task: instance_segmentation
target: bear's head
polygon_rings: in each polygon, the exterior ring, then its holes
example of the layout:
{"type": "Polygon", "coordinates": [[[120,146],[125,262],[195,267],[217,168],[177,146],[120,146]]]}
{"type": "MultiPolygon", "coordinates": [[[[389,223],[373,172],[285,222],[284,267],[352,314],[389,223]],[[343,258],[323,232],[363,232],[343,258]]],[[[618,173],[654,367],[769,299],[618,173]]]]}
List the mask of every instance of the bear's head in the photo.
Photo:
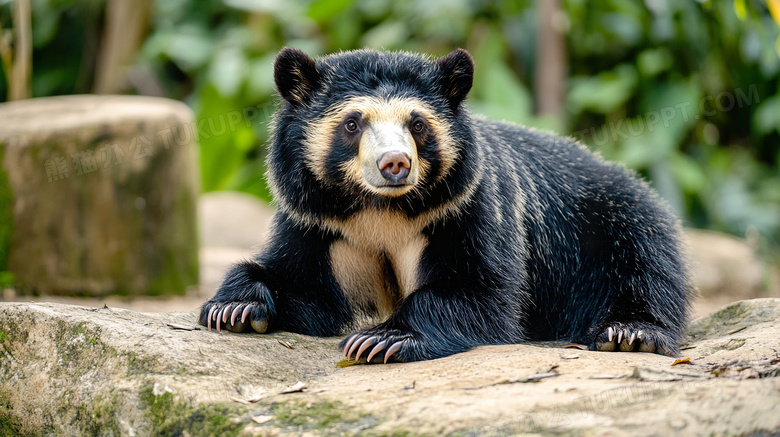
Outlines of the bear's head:
{"type": "Polygon", "coordinates": [[[451,201],[467,188],[468,182],[474,175],[478,157],[472,157],[473,134],[468,114],[462,104],[472,86],[474,63],[467,51],[459,49],[438,60],[407,53],[390,53],[362,50],[334,54],[314,60],[297,49],[285,48],[277,55],[274,68],[276,86],[283,101],[273,122],[273,138],[268,157],[268,179],[277,202],[284,210],[308,216],[343,218],[363,208],[398,209],[414,216],[451,201]]]}

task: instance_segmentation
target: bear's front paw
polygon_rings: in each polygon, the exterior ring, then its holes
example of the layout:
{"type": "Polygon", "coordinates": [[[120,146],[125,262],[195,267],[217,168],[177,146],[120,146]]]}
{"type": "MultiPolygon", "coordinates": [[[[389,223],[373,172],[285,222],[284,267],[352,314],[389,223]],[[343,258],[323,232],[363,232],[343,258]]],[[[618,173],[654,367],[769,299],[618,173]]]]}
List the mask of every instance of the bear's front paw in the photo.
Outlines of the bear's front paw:
{"type": "Polygon", "coordinates": [[[613,322],[594,329],[597,334],[588,349],[602,351],[620,351],[629,352],[634,351],[652,353],[657,353],[669,356],[676,356],[678,347],[671,336],[658,326],[640,322],[629,322],[625,323],[613,322]]]}
{"type": "Polygon", "coordinates": [[[410,333],[406,333],[399,330],[386,330],[378,327],[373,329],[359,332],[344,339],[341,343],[343,354],[346,358],[359,361],[361,356],[366,352],[366,363],[372,363],[404,362],[408,360],[406,352],[412,347],[416,341],[414,335],[410,333]]]}
{"type": "Polygon", "coordinates": [[[211,302],[207,302],[202,306],[199,322],[210,330],[214,326],[218,332],[223,324],[226,329],[235,332],[245,332],[250,330],[250,328],[259,333],[265,333],[268,328],[269,315],[266,305],[256,302],[229,302],[225,303],[211,302]]]}

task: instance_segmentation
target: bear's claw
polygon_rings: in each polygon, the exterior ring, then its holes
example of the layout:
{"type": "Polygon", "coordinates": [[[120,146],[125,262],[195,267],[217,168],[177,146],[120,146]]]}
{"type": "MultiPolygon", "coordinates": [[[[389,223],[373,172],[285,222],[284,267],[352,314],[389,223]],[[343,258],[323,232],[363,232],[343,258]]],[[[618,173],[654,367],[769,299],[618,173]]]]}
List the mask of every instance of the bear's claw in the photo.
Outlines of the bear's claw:
{"type": "Polygon", "coordinates": [[[219,333],[223,327],[234,332],[245,332],[251,329],[257,332],[262,333],[266,332],[268,325],[266,318],[263,314],[266,312],[264,305],[254,302],[233,302],[225,304],[212,303],[208,304],[208,311],[205,306],[202,311],[200,323],[206,325],[209,332],[212,328],[212,324],[219,333]],[[248,317],[250,323],[246,324],[248,317]]]}
{"type": "Polygon", "coordinates": [[[383,340],[381,341],[375,345],[369,354],[366,359],[367,362],[371,362],[371,359],[378,353],[385,349],[387,345],[387,340],[383,340]]]}
{"type": "Polygon", "coordinates": [[[356,361],[360,359],[360,357],[365,350],[369,347],[377,343],[378,338],[375,335],[364,340],[357,351],[357,356],[356,354],[355,359],[356,361]]]}
{"type": "Polygon", "coordinates": [[[634,351],[650,353],[658,353],[671,356],[676,354],[676,347],[670,336],[657,326],[639,322],[619,323],[615,322],[600,330],[590,347],[591,350],[606,351],[615,351],[630,352],[634,351]]]}
{"type": "Polygon", "coordinates": [[[385,354],[384,361],[385,365],[387,363],[389,358],[394,354],[401,349],[408,340],[402,340],[391,345],[387,350],[385,354]]]}
{"type": "MultiPolygon", "coordinates": [[[[373,358],[384,351],[382,362],[386,364],[392,357],[406,345],[409,339],[397,336],[384,336],[372,333],[367,333],[361,332],[346,338],[342,343],[342,352],[345,358],[358,361],[365,351],[369,351],[365,361],[370,364],[373,358]]],[[[394,361],[403,361],[397,356],[395,356],[394,361]]]]}

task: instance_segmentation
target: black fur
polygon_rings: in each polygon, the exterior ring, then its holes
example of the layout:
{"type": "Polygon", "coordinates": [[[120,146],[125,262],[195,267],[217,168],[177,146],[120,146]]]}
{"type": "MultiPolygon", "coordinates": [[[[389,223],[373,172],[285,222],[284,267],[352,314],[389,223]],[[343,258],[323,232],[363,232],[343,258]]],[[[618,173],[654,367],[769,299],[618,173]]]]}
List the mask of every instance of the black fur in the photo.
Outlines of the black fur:
{"type": "Polygon", "coordinates": [[[441,71],[446,72],[441,81],[442,93],[448,97],[452,111],[456,111],[460,104],[466,97],[472,86],[473,82],[474,63],[470,55],[464,49],[457,49],[446,56],[438,60],[437,63],[441,71]]]}
{"type": "MultiPolygon", "coordinates": [[[[332,274],[328,253],[329,246],[343,236],[323,224],[325,220],[344,220],[366,208],[399,212],[414,218],[473,190],[471,196],[457,211],[429,224],[423,231],[428,243],[419,262],[418,286],[386,321],[360,333],[363,339],[402,345],[391,359],[401,361],[425,360],[461,352],[478,345],[515,343],[527,340],[564,339],[589,345],[593,349],[607,341],[607,329],[639,332],[662,353],[675,354],[687,313],[691,289],[680,245],[679,225],[666,206],[643,181],[622,167],[607,163],[574,141],[511,124],[492,122],[471,115],[461,104],[472,84],[473,60],[462,49],[436,61],[414,55],[363,50],[324,57],[314,62],[300,52],[285,48],[278,56],[275,68],[277,87],[288,103],[277,114],[268,160],[269,176],[279,206],[269,244],[255,260],[235,265],[214,297],[203,305],[200,322],[207,325],[208,313],[254,303],[249,319],[268,321],[268,328],[322,336],[338,335],[350,327],[356,316],[332,274]],[[430,163],[430,174],[421,189],[393,199],[362,191],[333,169],[327,183],[319,182],[306,165],[305,127],[326,115],[328,108],[351,96],[414,97],[434,107],[439,121],[448,124],[458,152],[454,166],[442,177],[440,139],[430,136],[418,145],[418,155],[430,163]]],[[[337,135],[328,159],[330,169],[358,153],[348,140],[337,135]]]]}
{"type": "Polygon", "coordinates": [[[320,88],[319,76],[316,70],[316,66],[314,61],[299,50],[291,48],[286,48],[277,55],[274,67],[275,81],[279,92],[283,99],[293,106],[297,107],[308,102],[308,98],[320,88]]]}

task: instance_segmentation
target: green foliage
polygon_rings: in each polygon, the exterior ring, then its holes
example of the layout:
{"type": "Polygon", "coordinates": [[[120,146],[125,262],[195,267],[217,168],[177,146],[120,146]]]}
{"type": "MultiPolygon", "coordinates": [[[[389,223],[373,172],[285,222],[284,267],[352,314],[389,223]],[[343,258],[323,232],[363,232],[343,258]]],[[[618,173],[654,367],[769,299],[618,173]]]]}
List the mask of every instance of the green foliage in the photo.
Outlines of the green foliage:
{"type": "MultiPolygon", "coordinates": [[[[137,61],[168,96],[187,101],[197,112],[204,191],[236,189],[270,199],[262,174],[265,142],[275,102],[272,63],[274,54],[284,45],[297,47],[313,55],[364,47],[417,51],[440,56],[460,45],[473,53],[477,67],[474,86],[468,102],[473,111],[487,116],[554,130],[580,138],[609,158],[624,162],[648,178],[690,225],[718,229],[742,235],[753,229],[766,242],[780,248],[780,67],[778,29],[763,0],[655,2],[564,0],[556,23],[565,30],[567,70],[566,119],[558,120],[536,116],[533,92],[538,18],[534,0],[153,0],[149,34],[144,42],[137,61]]],[[[91,64],[104,1],[34,0],[35,49],[33,87],[35,95],[82,92],[89,90],[91,64]]],[[[0,25],[10,28],[8,6],[0,6],[0,25]]]]}
{"type": "Polygon", "coordinates": [[[780,154],[777,149],[780,103],[777,87],[780,63],[777,50],[778,25],[772,21],[764,2],[746,1],[739,2],[657,2],[654,9],[635,8],[622,1],[600,2],[571,9],[576,2],[568,2],[570,10],[577,10],[581,15],[571,17],[573,23],[578,17],[592,24],[606,19],[613,25],[588,28],[588,24],[571,28],[569,43],[572,81],[567,100],[574,132],[603,124],[613,135],[605,140],[591,133],[581,137],[610,158],[624,162],[649,177],[665,198],[693,225],[720,229],[743,235],[752,228],[774,244],[780,243],[780,199],[778,192],[780,154]],[[616,126],[622,120],[626,127],[621,131],[616,126]],[[612,53],[612,58],[604,58],[604,52],[612,53]]]}

